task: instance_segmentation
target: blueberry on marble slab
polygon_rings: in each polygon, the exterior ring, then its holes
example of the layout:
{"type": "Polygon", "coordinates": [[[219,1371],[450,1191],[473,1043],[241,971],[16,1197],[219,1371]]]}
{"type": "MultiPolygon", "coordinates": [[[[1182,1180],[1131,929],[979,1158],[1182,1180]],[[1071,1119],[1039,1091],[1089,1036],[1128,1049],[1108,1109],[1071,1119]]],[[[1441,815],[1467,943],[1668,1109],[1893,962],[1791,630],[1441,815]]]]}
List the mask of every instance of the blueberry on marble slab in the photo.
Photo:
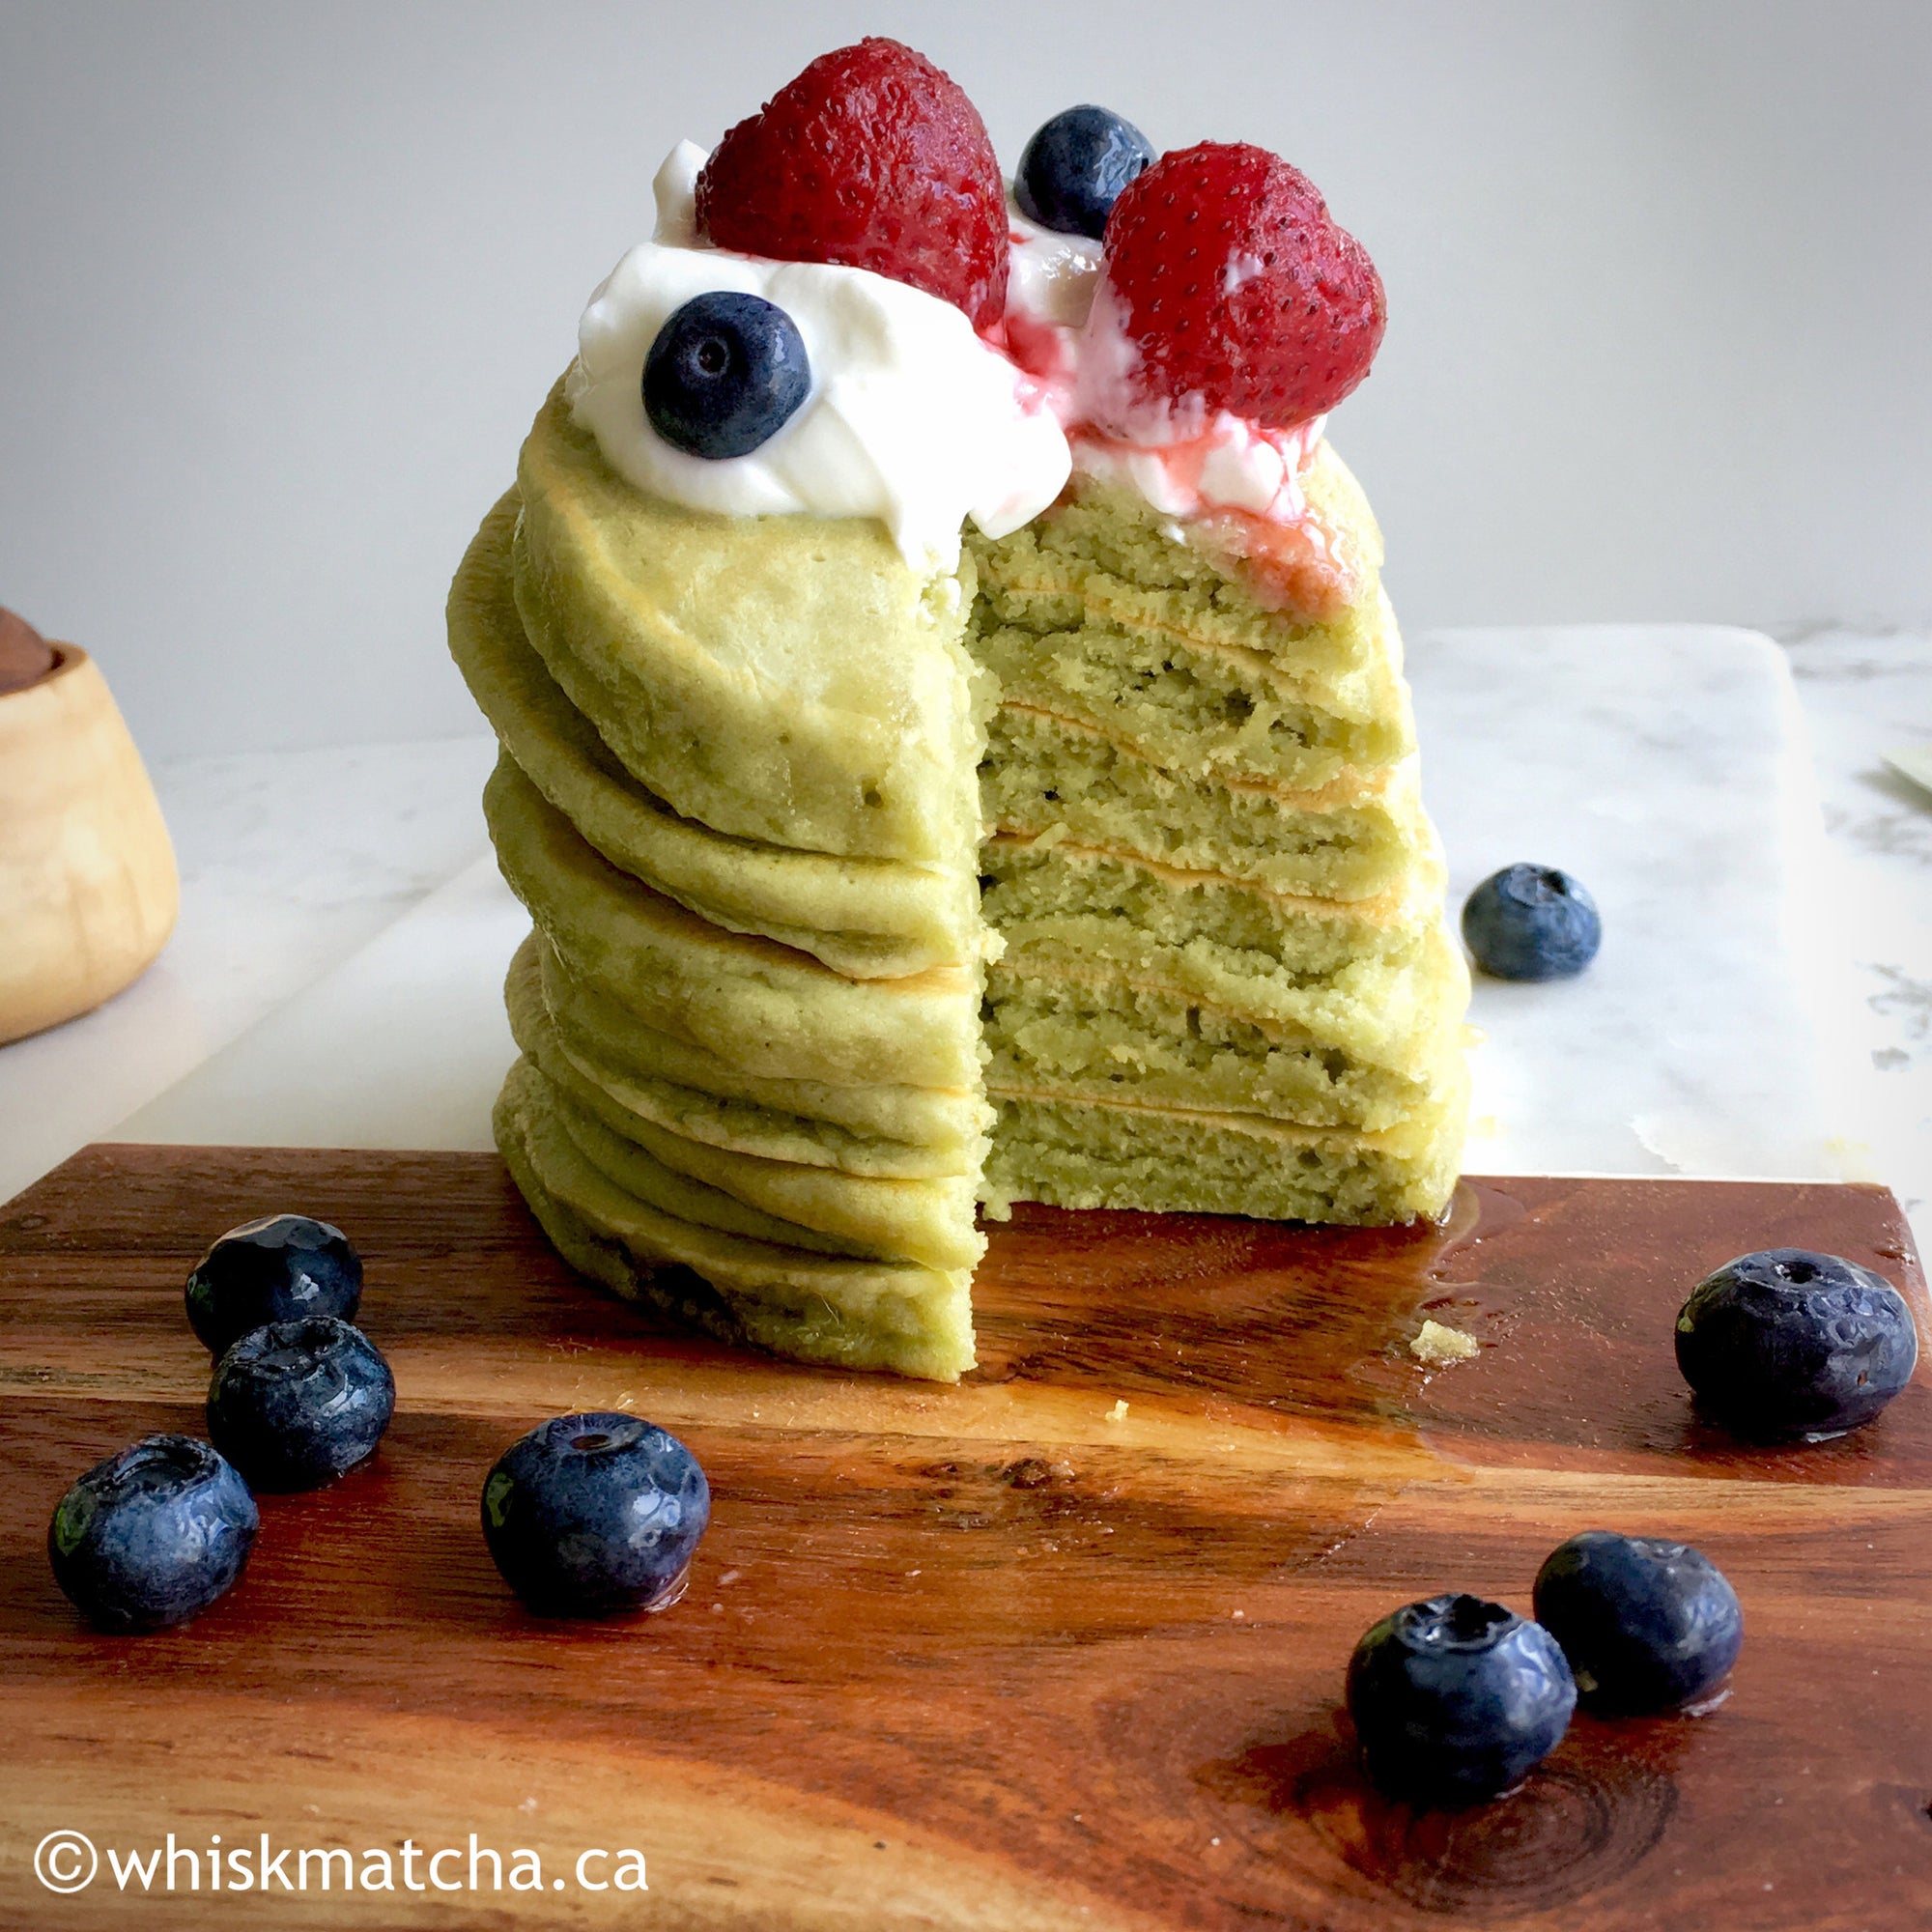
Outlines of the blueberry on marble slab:
{"type": "Polygon", "coordinates": [[[1080,104],[1055,115],[1037,129],[1023,152],[1013,182],[1014,198],[1023,214],[1048,230],[1101,240],[1115,202],[1125,187],[1154,160],[1154,153],[1145,134],[1118,114],[1092,104],[1080,104]]]}
{"type": "Polygon", "coordinates": [[[709,461],[745,456],[768,441],[804,406],[812,379],[806,346],[793,319],[779,305],[748,293],[718,291],[697,296],[675,311],[661,327],[648,353],[640,383],[645,412],[658,435],[679,451],[709,461]]]}
{"type": "Polygon", "coordinates": [[[1872,1420],[1912,1378],[1919,1348],[1911,1310],[1900,1293],[1886,1277],[1839,1257],[1796,1249],[1776,1249],[1738,1256],[1694,1287],[1676,1319],[1675,1343],[1678,1365],[1707,1414],[1739,1435],[1767,1440],[1825,1440],[1872,1420]]]}
{"type": "Polygon", "coordinates": [[[207,1608],[228,1590],[242,1574],[258,1528],[258,1510],[240,1473],[208,1443],[180,1435],[156,1435],[139,1440],[91,1468],[72,1485],[56,1508],[48,1531],[48,1554],[58,1585],[81,1612],[99,1629],[112,1634],[147,1633],[178,1625],[207,1608]]]}
{"type": "Polygon", "coordinates": [[[1462,914],[1462,933],[1480,969],[1493,977],[1520,981],[1541,981],[1581,974],[1599,951],[1602,933],[1600,914],[1589,892],[1570,874],[1551,867],[1518,863],[1493,874],[1471,892],[1462,914]]]}
{"type": "Polygon", "coordinates": [[[231,1229],[213,1244],[189,1275],[185,1292],[186,1314],[196,1336],[217,1357],[242,1336],[265,1323],[320,1315],[353,1321],[359,1305],[363,1277],[361,1261],[340,1229],[302,1215],[276,1214],[231,1229]]]}
{"type": "Polygon", "coordinates": [[[347,1472],[373,1453],[394,1413],[394,1381],[385,1358],[359,1329],[333,1317],[267,1323],[240,1339],[222,1355],[214,1371],[207,1402],[211,1440],[257,1491],[296,1492],[321,1487],[347,1472]]]}
{"type": "Polygon", "coordinates": [[[1569,1539],[1545,1560],[1534,1582],[1534,1614],[1563,1649],[1585,1707],[1606,1714],[1636,1715],[1682,1709],[1711,1696],[1736,1662],[1743,1639],[1742,1611],[1735,1592],[1723,1574],[1697,1549],[1676,1542],[1592,1529],[1569,1539]]]}
{"type": "Polygon", "coordinates": [[[1358,1642],[1348,1668],[1346,1699],[1372,1781],[1389,1795],[1422,1804],[1463,1804],[1494,1798],[1517,1784],[1562,1739],[1577,1702],[1577,1688],[1562,1650],[1548,1632],[1498,1604],[1460,1592],[1406,1605],[1373,1626],[1358,1642]]]}
{"type": "Polygon", "coordinates": [[[551,1614],[602,1615],[668,1607],[681,1592],[687,1567],[709,1520],[709,1486],[690,1449],[668,1433],[628,1412],[589,1412],[561,1416],[538,1426],[507,1449],[489,1474],[482,1494],[482,1529],[492,1556],[510,1587],[533,1608],[551,1614]]]}

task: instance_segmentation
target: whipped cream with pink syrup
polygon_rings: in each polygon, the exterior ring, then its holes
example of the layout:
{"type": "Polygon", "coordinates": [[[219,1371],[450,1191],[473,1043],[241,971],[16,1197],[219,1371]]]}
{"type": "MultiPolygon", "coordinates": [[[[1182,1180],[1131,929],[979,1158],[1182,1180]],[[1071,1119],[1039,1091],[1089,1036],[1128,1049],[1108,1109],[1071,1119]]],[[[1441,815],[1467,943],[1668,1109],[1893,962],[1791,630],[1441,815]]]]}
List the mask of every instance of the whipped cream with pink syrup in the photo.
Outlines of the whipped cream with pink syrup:
{"type": "Polygon", "coordinates": [[[1184,536],[1237,565],[1263,602],[1321,614],[1354,595],[1353,572],[1306,498],[1301,480],[1322,438],[1323,416],[1277,431],[1201,405],[1138,400],[1130,380],[1141,354],[1122,324],[1097,241],[1045,230],[1009,209],[1012,252],[1003,348],[977,334],[961,310],[929,293],[863,269],[751,257],[713,247],[696,233],[695,187],[706,152],[681,142],[654,180],[657,218],[653,239],[629,252],[591,297],[565,388],[575,419],[591,433],[610,466],[639,489],[689,507],[735,516],[878,517],[914,568],[953,571],[966,519],[996,539],[1034,520],[1060,495],[1071,472],[1136,491],[1184,536]],[[768,441],[747,455],[715,461],[675,448],[656,433],[639,402],[639,374],[660,328],[685,301],[718,289],[754,294],[785,310],[804,338],[813,376],[809,400],[768,441]]]}
{"type": "MultiPolygon", "coordinates": [[[[1137,491],[1153,509],[1188,527],[1179,532],[1245,566],[1250,582],[1264,602],[1321,613],[1340,607],[1355,594],[1354,573],[1330,531],[1308,503],[1301,479],[1323,438],[1325,415],[1279,430],[1207,409],[1198,397],[1180,407],[1143,399],[1130,380],[1140,357],[1105,275],[1101,242],[1043,229],[1009,208],[1012,253],[1005,327],[1009,350],[1068,436],[1074,473],[1137,491]]],[[[1236,259],[1225,272],[1239,277],[1244,264],[1236,259]]]]}

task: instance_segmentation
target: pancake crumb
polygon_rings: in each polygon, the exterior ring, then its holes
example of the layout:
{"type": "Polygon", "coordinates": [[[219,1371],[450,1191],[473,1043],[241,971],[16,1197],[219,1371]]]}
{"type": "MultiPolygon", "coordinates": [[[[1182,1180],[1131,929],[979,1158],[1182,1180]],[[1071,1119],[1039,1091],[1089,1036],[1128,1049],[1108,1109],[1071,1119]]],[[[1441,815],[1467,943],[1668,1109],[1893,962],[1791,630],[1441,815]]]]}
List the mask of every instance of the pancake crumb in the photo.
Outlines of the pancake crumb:
{"type": "Polygon", "coordinates": [[[1410,1353],[1431,1368],[1441,1368],[1477,1355],[1480,1345],[1474,1337],[1464,1332],[1439,1323],[1428,1319],[1408,1345],[1410,1353]]]}

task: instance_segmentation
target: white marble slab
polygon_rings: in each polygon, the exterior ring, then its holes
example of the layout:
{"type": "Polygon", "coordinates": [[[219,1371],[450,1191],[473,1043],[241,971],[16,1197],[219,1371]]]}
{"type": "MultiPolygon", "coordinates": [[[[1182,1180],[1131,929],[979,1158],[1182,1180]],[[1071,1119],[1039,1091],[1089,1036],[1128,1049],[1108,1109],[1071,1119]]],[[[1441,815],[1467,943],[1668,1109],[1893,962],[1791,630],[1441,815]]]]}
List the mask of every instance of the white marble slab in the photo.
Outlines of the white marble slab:
{"type": "Polygon", "coordinates": [[[411,909],[377,938],[123,1122],[118,1137],[153,1142],[325,1147],[489,1149],[490,1110],[505,1069],[516,1056],[501,997],[504,969],[530,923],[487,854],[411,909]]]}
{"type": "Polygon", "coordinates": [[[1470,1019],[1481,1030],[1468,1167],[1487,1172],[1588,1171],[1774,1178],[1833,1177],[1841,1171],[1838,1086],[1829,1075],[1817,1018],[1833,968],[1828,936],[1805,929],[1804,909],[1817,892],[1823,842],[1813,771],[1787,665],[1777,646],[1757,634],[1711,627],[1605,626],[1450,632],[1421,639],[1409,653],[1428,800],[1449,851],[1452,909],[1489,873],[1519,860],[1562,867],[1592,891],[1604,919],[1605,944],[1593,966],[1575,980],[1518,985],[1477,976],[1470,1019]]]}
{"type": "MultiPolygon", "coordinates": [[[[1487,1037],[1475,1055],[1478,1094],[1470,1167],[1494,1172],[1592,1171],[1791,1177],[1832,1173],[1831,1126],[1808,981],[1788,932],[1818,845],[1818,813],[1785,663],[1768,640],[1737,631],[1650,628],[1449,633],[1418,643],[1410,661],[1426,754],[1425,786],[1451,851],[1454,903],[1485,874],[1519,858],[1565,866],[1593,889],[1608,933],[1600,960],[1579,980],[1531,987],[1478,980],[1473,1016],[1487,1037]]],[[[486,862],[471,868],[125,1124],[130,1138],[363,1146],[487,1147],[489,1107],[512,1050],[497,998],[503,967],[526,923],[486,862]]]]}
{"type": "Polygon", "coordinates": [[[1823,627],[1790,642],[1788,651],[1815,745],[1828,835],[1839,867],[1808,917],[1828,923],[1855,964],[1848,995],[1826,1009],[1853,1072],[1850,1138],[1870,1174],[1894,1187],[1915,1222],[1922,1251],[1932,1252],[1932,796],[1889,766],[1889,753],[1906,747],[1932,760],[1932,634],[1900,632],[1877,636],[1823,627]]]}
{"type": "Polygon", "coordinates": [[[182,917],[165,952],[145,977],[99,1011],[37,1037],[0,1047],[0,1202],[90,1141],[105,1137],[133,1110],[187,1074],[262,1017],[355,952],[430,891],[488,848],[477,796],[495,755],[495,741],[482,732],[466,739],[212,756],[157,765],[153,774],[182,871],[182,917]]]}

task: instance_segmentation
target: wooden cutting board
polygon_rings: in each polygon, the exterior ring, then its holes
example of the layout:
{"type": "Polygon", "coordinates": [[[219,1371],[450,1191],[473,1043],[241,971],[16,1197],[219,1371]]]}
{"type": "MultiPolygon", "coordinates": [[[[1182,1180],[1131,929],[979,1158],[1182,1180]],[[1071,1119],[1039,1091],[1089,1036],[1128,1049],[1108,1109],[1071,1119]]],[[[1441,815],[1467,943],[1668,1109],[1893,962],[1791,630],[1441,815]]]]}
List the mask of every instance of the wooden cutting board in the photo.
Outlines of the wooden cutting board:
{"type": "Polygon", "coordinates": [[[1899,1208],[1882,1190],[1823,1185],[1526,1179],[1465,1182],[1447,1226],[1407,1232],[1313,1231],[1235,1221],[1023,1209],[996,1234],[978,1290],[983,1366],[956,1389],[801,1370],[665,1335],[558,1264],[490,1156],[95,1147],[0,1210],[0,1376],[5,1376],[0,1923],[22,1926],[630,1924],[656,1927],[1248,1927],[1860,1928],[1924,1926],[1932,1907],[1932,1388],[1915,1384],[1873,1428],[1834,1443],[1780,1453],[1743,1450],[1694,1421],[1671,1356],[1671,1319],[1689,1284],[1738,1251],[1789,1243],[1843,1253],[1925,1295],[1899,1208]],[[184,1631],[118,1641],[90,1634],[55,1590],[43,1548],[52,1506],[77,1472],[142,1432],[198,1429],[209,1364],[182,1319],[181,1285],[196,1253],[227,1225],[277,1208],[320,1213],[348,1229],[368,1263],[363,1322],[394,1363],[400,1410],[377,1461],[327,1492],[263,1499],[261,1538],[242,1586],[184,1631]],[[1729,1572],[1746,1607],[1747,1638],[1730,1700],[1703,1719],[1577,1723],[1514,1797],[1462,1814],[1417,1814],[1378,1800],[1355,1771],[1338,1694],[1354,1637],[1400,1602],[1461,1586],[1522,1606],[1547,1549],[1593,1524],[1693,1539],[1729,1572]],[[535,1619],[506,1595],[480,1542],[477,1493],[495,1455],[536,1420],[582,1406],[634,1407],[685,1437],[711,1475],[716,1510],[685,1600],[658,1617],[589,1626],[535,1619]],[[118,1889],[106,1857],[165,1845],[255,1849],[387,1849],[394,1893],[325,1892],[193,1894],[118,1889]],[[55,1899],[31,1875],[33,1849],[55,1830],[85,1833],[102,1861],[88,1889],[55,1899]],[[1479,1358],[1428,1377],[1405,1349],[1426,1311],[1481,1338],[1479,1358]],[[465,1884],[470,1833],[528,1885],[538,1856],[542,1889],[439,1892],[428,1874],[465,1884]],[[579,1854],[641,1852],[648,1892],[582,1889],[579,1854]]]}

